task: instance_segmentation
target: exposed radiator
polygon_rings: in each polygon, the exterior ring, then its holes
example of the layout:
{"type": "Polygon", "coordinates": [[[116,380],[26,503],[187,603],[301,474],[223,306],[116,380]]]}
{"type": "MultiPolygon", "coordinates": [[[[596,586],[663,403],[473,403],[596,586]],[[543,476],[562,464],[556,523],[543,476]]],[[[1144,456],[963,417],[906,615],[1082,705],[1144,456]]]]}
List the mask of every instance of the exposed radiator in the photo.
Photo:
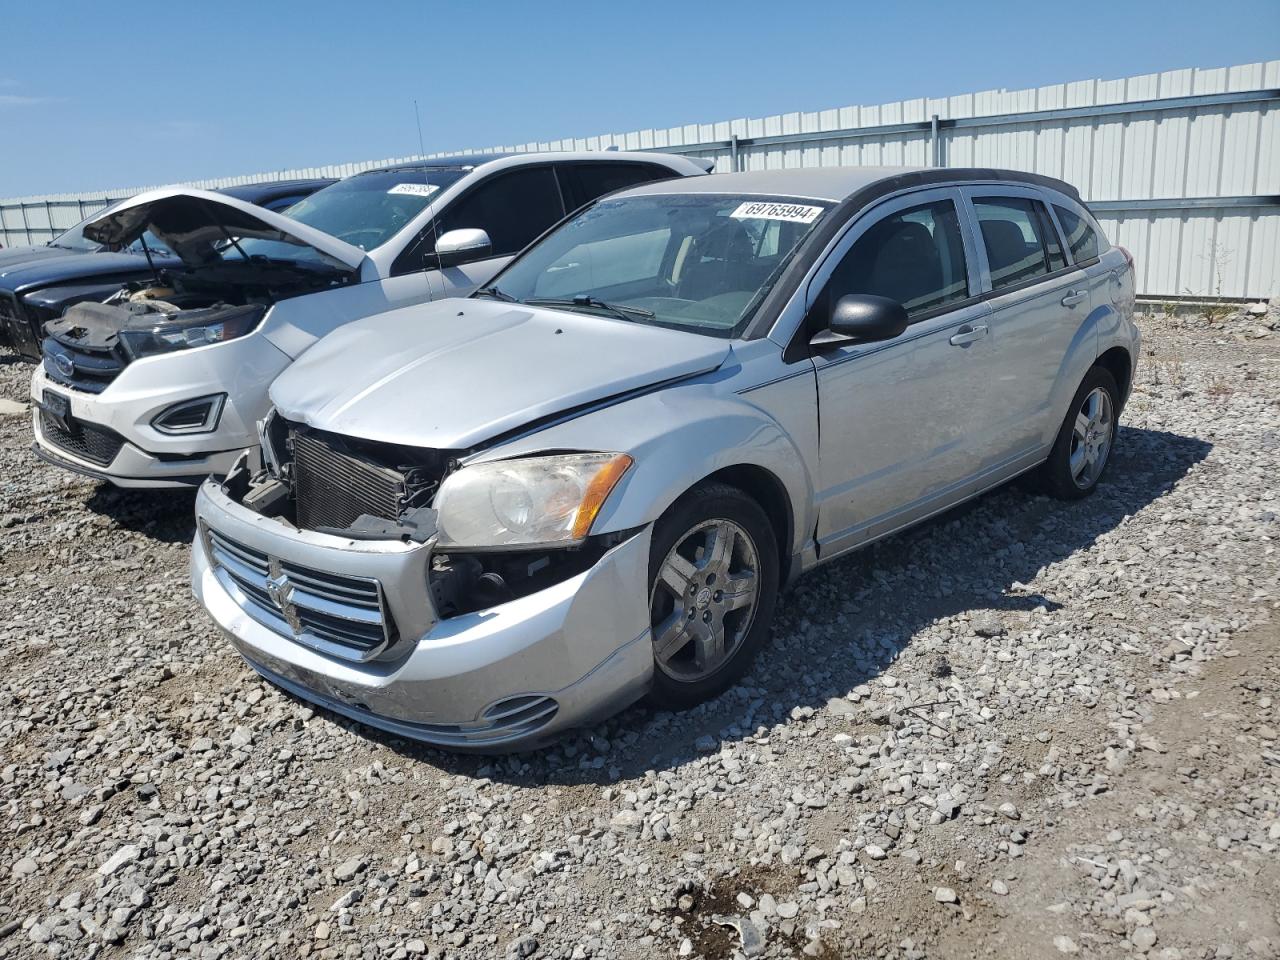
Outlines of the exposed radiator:
{"type": "Polygon", "coordinates": [[[371,463],[340,450],[323,434],[296,428],[292,433],[294,484],[298,525],[305,530],[320,527],[347,528],[364,514],[393,521],[398,519],[405,492],[404,476],[396,470],[371,463]]]}

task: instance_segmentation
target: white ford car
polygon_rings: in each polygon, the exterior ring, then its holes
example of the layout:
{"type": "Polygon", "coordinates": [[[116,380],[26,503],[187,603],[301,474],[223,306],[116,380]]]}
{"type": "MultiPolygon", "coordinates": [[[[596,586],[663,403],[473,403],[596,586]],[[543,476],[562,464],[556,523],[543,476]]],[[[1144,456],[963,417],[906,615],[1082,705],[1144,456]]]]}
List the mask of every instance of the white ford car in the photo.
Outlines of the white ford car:
{"type": "Polygon", "coordinates": [[[257,445],[256,422],[267,413],[269,384],[317,339],[346,323],[393,308],[471,292],[486,282],[517,252],[567,214],[606,193],[643,182],[709,173],[711,162],[654,153],[582,152],[466,157],[383,168],[352,176],[306,198],[283,216],[218,193],[170,187],[141,194],[86,226],[85,235],[101,243],[126,244],[154,235],[181,259],[180,269],[157,269],[152,280],[129,283],[106,301],[78,304],[44,327],[43,362],[32,377],[35,451],[52,464],[126,487],[184,487],[225,472],[242,449],[257,445]]]}

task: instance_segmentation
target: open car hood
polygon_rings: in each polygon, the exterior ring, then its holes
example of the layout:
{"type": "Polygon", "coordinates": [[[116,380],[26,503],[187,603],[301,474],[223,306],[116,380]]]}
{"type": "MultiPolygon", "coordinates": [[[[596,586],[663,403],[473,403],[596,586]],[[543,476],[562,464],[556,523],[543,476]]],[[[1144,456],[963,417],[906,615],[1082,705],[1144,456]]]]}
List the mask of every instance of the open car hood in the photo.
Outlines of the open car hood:
{"type": "Polygon", "coordinates": [[[279,413],[289,420],[351,437],[436,449],[464,449],[539,420],[656,385],[717,369],[731,353],[728,340],[600,317],[490,300],[453,299],[393,310],[344,325],[312,346],[273,383],[269,394],[279,413]]]}
{"type": "Polygon", "coordinates": [[[326,261],[339,268],[357,271],[365,258],[365,252],[324,232],[253,204],[223,194],[195,189],[174,187],[147,191],[123,203],[84,227],[84,236],[95,242],[114,245],[133,243],[148,229],[189,267],[197,267],[221,260],[215,246],[231,237],[239,240],[251,238],[276,241],[317,250],[326,261]]]}

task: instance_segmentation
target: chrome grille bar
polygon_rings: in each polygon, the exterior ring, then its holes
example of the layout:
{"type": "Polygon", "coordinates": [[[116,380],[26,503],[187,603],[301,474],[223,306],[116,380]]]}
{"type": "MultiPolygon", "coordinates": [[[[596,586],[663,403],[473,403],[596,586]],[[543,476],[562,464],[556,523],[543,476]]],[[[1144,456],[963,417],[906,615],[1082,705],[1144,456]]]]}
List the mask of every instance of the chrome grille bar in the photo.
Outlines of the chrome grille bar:
{"type": "Polygon", "coordinates": [[[291,637],[300,643],[345,659],[367,660],[388,647],[396,634],[378,582],[372,579],[328,573],[285,562],[240,543],[207,526],[203,529],[206,547],[216,575],[247,614],[274,631],[291,637]]]}

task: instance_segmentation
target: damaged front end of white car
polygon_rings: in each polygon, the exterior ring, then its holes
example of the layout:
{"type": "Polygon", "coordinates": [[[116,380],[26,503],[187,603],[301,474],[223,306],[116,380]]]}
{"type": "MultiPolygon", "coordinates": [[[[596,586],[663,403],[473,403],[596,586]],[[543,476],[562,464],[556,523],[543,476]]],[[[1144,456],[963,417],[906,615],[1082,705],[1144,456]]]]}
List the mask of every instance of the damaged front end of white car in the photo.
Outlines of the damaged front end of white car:
{"type": "Polygon", "coordinates": [[[238,450],[253,442],[256,419],[261,416],[268,384],[293,359],[290,351],[273,341],[277,305],[360,283],[365,256],[358,248],[284,216],[220,194],[173,188],[144,193],[86,226],[84,235],[107,245],[139,243],[154,263],[148,243],[159,243],[182,264],[155,269],[151,279],[126,282],[106,301],[78,303],[44,327],[43,361],[33,376],[35,450],[42,458],[64,468],[126,486],[189,486],[228,467],[238,450]]]}
{"type": "Polygon", "coordinates": [[[45,327],[45,368],[52,380],[77,389],[99,392],[128,364],[146,357],[225,342],[245,335],[256,328],[270,306],[280,300],[355,282],[362,254],[343,242],[279,216],[221,196],[197,191],[159,191],[151,200],[144,196],[85,228],[85,236],[105,244],[122,245],[142,241],[149,232],[182,259],[182,269],[159,269],[150,280],[129,282],[106,301],[76,304],[45,327]]]}

